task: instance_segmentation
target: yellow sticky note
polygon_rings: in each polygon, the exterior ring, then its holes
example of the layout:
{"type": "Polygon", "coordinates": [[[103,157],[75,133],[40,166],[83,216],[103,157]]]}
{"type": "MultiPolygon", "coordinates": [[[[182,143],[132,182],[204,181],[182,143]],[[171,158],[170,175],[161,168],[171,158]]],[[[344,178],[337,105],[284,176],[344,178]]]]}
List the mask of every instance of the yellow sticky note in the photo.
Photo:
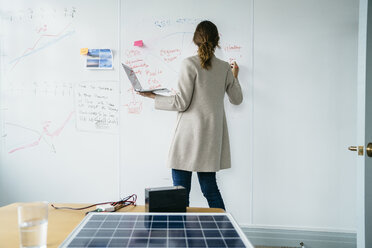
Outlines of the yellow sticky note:
{"type": "Polygon", "coordinates": [[[83,55],[87,55],[88,53],[88,48],[81,48],[80,50],[80,54],[83,55]]]}

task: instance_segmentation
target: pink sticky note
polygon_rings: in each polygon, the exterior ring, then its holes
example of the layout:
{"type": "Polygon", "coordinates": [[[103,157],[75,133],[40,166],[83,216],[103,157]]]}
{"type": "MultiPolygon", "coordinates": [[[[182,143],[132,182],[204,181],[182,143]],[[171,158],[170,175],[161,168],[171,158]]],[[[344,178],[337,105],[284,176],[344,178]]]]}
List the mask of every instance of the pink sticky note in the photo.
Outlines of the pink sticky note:
{"type": "Polygon", "coordinates": [[[143,40],[139,40],[134,42],[134,46],[142,47],[143,45],[143,40]]]}

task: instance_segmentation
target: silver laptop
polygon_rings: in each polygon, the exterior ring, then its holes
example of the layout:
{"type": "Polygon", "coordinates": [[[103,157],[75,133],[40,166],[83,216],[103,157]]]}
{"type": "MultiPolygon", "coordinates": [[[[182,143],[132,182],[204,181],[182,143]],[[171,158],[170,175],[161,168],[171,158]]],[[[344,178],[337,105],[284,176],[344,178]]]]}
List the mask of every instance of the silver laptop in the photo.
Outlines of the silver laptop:
{"type": "Polygon", "coordinates": [[[149,90],[151,89],[143,89],[134,71],[128,66],[122,63],[122,65],[127,75],[129,80],[133,87],[136,92],[142,92],[140,93],[151,92],[157,94],[170,93],[171,91],[165,88],[160,88],[149,90]]]}

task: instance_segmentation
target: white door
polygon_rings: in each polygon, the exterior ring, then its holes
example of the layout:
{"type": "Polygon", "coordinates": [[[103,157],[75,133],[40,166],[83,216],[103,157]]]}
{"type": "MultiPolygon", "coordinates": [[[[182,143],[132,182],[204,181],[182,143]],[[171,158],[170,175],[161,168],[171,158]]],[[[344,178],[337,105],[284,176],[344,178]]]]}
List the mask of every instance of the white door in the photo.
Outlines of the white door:
{"type": "Polygon", "coordinates": [[[358,110],[357,114],[358,122],[358,128],[357,137],[358,147],[350,148],[358,151],[357,176],[357,224],[357,248],[363,248],[372,247],[372,1],[370,5],[367,0],[360,0],[359,27],[358,69],[358,110]]]}

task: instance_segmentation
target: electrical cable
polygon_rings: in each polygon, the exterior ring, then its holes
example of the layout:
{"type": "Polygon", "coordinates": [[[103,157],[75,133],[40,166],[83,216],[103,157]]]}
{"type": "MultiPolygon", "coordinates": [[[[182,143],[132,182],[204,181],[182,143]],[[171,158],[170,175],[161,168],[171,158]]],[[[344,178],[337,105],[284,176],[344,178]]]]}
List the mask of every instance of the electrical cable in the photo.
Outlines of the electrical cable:
{"type": "Polygon", "coordinates": [[[98,203],[83,207],[76,208],[63,206],[64,207],[57,207],[53,204],[50,205],[55,209],[59,209],[76,210],[82,210],[90,208],[96,206],[105,204],[109,204],[113,206],[117,206],[115,207],[115,211],[123,207],[125,207],[131,205],[136,205],[137,196],[136,194],[132,194],[132,195],[122,198],[120,201],[112,202],[106,202],[98,203]]]}

